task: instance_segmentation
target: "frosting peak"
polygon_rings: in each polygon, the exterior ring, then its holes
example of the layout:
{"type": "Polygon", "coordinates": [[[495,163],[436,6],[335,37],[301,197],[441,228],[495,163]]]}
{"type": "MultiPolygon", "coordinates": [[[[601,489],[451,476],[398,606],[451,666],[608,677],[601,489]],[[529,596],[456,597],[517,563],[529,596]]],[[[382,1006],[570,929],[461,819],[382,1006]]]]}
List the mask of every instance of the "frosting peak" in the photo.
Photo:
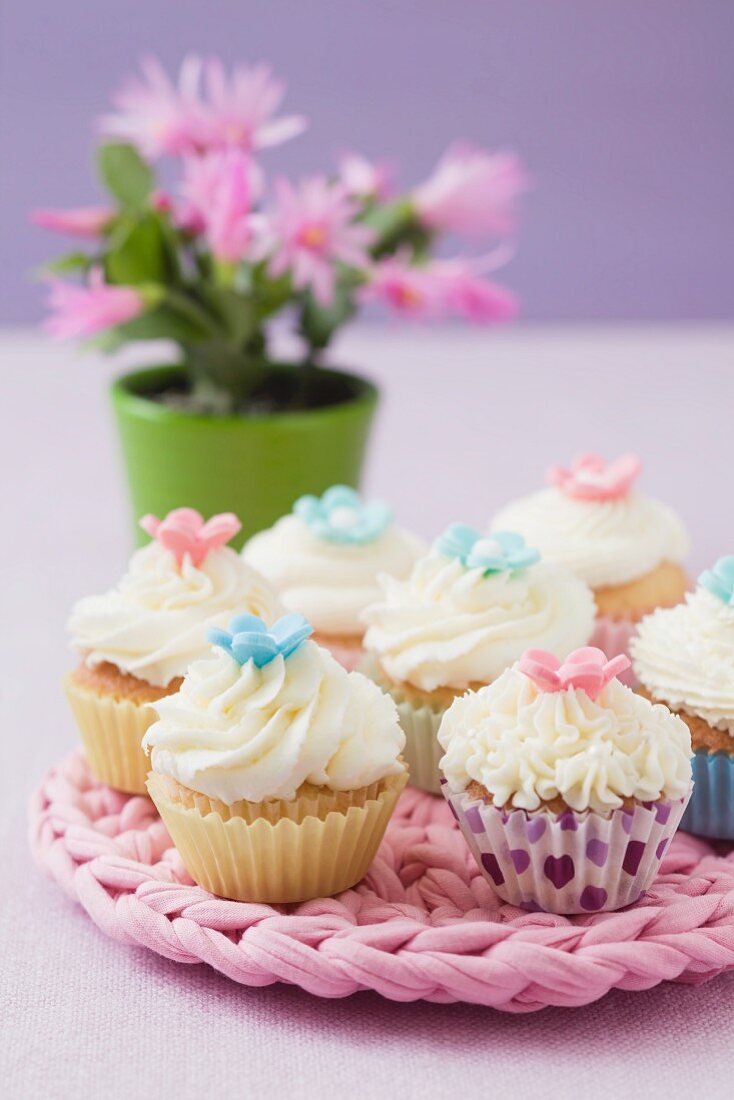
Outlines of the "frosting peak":
{"type": "Polygon", "coordinates": [[[687,595],[684,603],[669,609],[661,609],[644,618],[630,644],[630,649],[636,674],[649,693],[671,706],[701,718],[714,728],[727,731],[734,736],[734,607],[701,583],[695,592],[687,595]]]}
{"type": "Polygon", "coordinates": [[[155,540],[133,554],[127,572],[117,586],[103,595],[84,598],[73,607],[69,625],[73,643],[90,666],[108,661],[122,670],[158,686],[166,686],[175,678],[183,676],[189,664],[207,652],[206,631],[212,627],[224,627],[235,612],[247,610],[269,623],[277,618],[282,608],[271,586],[233,550],[225,546],[209,550],[197,566],[187,552],[179,564],[170,550],[155,540]]]}
{"type": "Polygon", "coordinates": [[[688,791],[691,780],[691,744],[689,730],[683,721],[659,704],[652,704],[613,678],[594,700],[586,691],[573,687],[558,693],[542,692],[516,665],[503,673],[493,684],[457,699],[444,716],[437,738],[446,752],[440,764],[452,791],[463,791],[473,780],[486,789],[497,807],[510,806],[531,811],[560,796],[572,810],[606,812],[619,808],[628,797],[642,802],[682,798],[688,791]]]}
{"type": "Polygon", "coordinates": [[[531,545],[537,546],[544,558],[567,566],[593,588],[620,585],[640,578],[664,562],[680,563],[688,553],[689,541],[684,526],[674,511],[665,504],[642,496],[631,490],[616,498],[594,499],[571,495],[556,486],[519,499],[500,510],[492,521],[491,530],[512,530],[520,532],[531,545]]]}
{"type": "Polygon", "coordinates": [[[152,751],[153,770],[176,779],[188,788],[230,805],[242,799],[253,802],[275,799],[291,799],[304,781],[336,790],[355,790],[404,769],[399,757],[405,742],[394,703],[377,686],[359,673],[347,673],[324,649],[307,640],[286,658],[281,653],[260,667],[252,659],[241,665],[231,654],[219,648],[212,657],[193,663],[179,691],[153,704],[159,719],[148,729],[142,745],[152,751]]]}
{"type": "MultiPolygon", "coordinates": [[[[286,610],[303,612],[319,633],[338,636],[361,636],[364,628],[360,618],[363,609],[380,597],[378,575],[384,572],[399,577],[407,576],[416,560],[425,550],[425,543],[392,523],[369,541],[324,539],[299,515],[292,514],[283,517],[271,528],[257,534],[247,542],[242,553],[245,560],[263,573],[277,589],[286,610]]],[[[343,524],[342,531],[348,528],[339,512],[331,511],[330,526],[343,524]]]]}
{"type": "Polygon", "coordinates": [[[407,682],[428,693],[442,686],[460,689],[495,679],[531,645],[549,649],[562,657],[587,642],[592,632],[595,610],[592,596],[587,586],[564,567],[543,561],[517,571],[486,572],[481,565],[469,569],[458,557],[449,557],[437,546],[417,562],[408,580],[382,576],[383,597],[365,611],[364,619],[368,626],[363,644],[374,652],[385,673],[396,682],[407,682]]]}

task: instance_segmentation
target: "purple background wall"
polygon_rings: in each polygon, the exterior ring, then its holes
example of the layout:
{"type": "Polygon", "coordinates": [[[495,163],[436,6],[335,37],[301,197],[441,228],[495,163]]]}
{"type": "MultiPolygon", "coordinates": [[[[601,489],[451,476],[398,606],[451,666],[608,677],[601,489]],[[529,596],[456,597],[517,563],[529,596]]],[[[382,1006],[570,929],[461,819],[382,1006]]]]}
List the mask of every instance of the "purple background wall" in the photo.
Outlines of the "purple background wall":
{"type": "Polygon", "coordinates": [[[327,166],[331,152],[347,146],[400,159],[405,182],[420,179],[449,140],[460,135],[480,143],[516,146],[523,154],[537,183],[524,220],[520,251],[505,277],[524,297],[526,317],[534,319],[655,318],[731,318],[734,299],[734,144],[732,132],[734,113],[734,3],[727,0],[484,0],[192,0],[14,0],[3,6],[0,48],[0,122],[3,134],[1,223],[3,253],[0,321],[29,322],[40,314],[40,294],[26,274],[59,243],[27,225],[27,210],[35,205],[75,205],[95,198],[90,178],[91,120],[141,53],[152,50],[174,67],[187,49],[221,53],[228,61],[269,59],[290,84],[287,106],[310,114],[310,134],[269,155],[270,165],[304,173],[327,166]]]}

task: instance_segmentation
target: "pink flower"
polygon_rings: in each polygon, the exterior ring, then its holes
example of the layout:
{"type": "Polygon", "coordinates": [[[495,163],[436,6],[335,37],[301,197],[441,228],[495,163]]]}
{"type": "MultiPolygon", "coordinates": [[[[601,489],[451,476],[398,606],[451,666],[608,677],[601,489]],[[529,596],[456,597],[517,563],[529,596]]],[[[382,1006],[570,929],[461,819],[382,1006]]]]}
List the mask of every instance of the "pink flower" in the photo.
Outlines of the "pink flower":
{"type": "Polygon", "coordinates": [[[410,263],[407,253],[402,252],[377,262],[371,270],[368,284],[359,292],[362,301],[382,301],[398,312],[428,319],[444,319],[450,317],[458,317],[480,323],[490,323],[510,320],[516,316],[519,307],[516,297],[501,285],[483,277],[481,273],[491,258],[479,259],[458,258],[450,260],[436,260],[418,265],[410,263]]]}
{"type": "Polygon", "coordinates": [[[276,277],[290,270],[294,287],[299,290],[312,289],[315,297],[321,304],[328,305],[333,297],[336,261],[358,268],[366,267],[368,260],[365,250],[374,238],[373,232],[367,227],[352,223],[359,210],[359,205],[349,197],[341,184],[330,184],[325,177],[315,177],[302,182],[296,189],[283,178],[276,181],[277,206],[271,217],[270,227],[273,237],[275,250],[269,266],[271,276],[276,277]]]}
{"type": "Polygon", "coordinates": [[[515,318],[519,311],[519,301],[513,293],[501,285],[481,275],[482,261],[458,258],[453,260],[435,261],[433,266],[439,280],[445,309],[448,314],[482,324],[506,322],[515,318]]]}
{"type": "Polygon", "coordinates": [[[102,117],[100,123],[103,133],[109,137],[135,145],[144,156],[155,159],[164,154],[181,155],[194,152],[203,147],[205,135],[204,111],[199,92],[202,64],[198,57],[190,55],[183,60],[177,85],[172,82],[159,61],[153,57],[146,57],[141,61],[142,79],[130,79],[112,99],[119,112],[102,117]]]}
{"type": "Polygon", "coordinates": [[[45,208],[34,211],[31,216],[32,222],[39,227],[66,234],[86,238],[96,238],[103,234],[116,213],[112,208],[103,206],[91,206],[73,209],[64,210],[45,208]]]}
{"type": "Polygon", "coordinates": [[[390,195],[392,170],[385,161],[373,162],[359,154],[352,152],[345,152],[338,160],[338,177],[348,194],[356,198],[370,198],[384,200],[390,195]]]}
{"type": "Polygon", "coordinates": [[[205,63],[205,82],[209,100],[206,110],[206,148],[220,148],[235,146],[248,150],[258,150],[278,145],[303,132],[307,126],[307,120],[301,116],[274,117],[287,90],[284,83],[274,78],[269,66],[261,64],[252,67],[236,66],[229,78],[220,59],[211,59],[205,63]]]}
{"type": "Polygon", "coordinates": [[[170,193],[162,189],[156,189],[151,196],[150,202],[153,209],[162,213],[175,213],[175,205],[174,200],[170,193]]]}
{"type": "Polygon", "coordinates": [[[147,57],[141,64],[143,77],[127,83],[113,99],[118,111],[101,119],[102,131],[109,136],[134,144],[144,156],[155,159],[164,154],[183,155],[230,147],[254,150],[276,145],[301,132],[307,123],[299,116],[273,118],[284,95],[285,85],[273,78],[270,68],[262,64],[251,68],[237,66],[229,78],[220,60],[212,59],[205,62],[195,55],[189,55],[183,60],[177,85],[171,81],[159,61],[147,57]]]}
{"type": "Polygon", "coordinates": [[[449,148],[439,162],[432,176],[413,192],[413,203],[419,219],[432,229],[454,232],[474,236],[488,233],[502,235],[510,234],[514,227],[516,206],[519,195],[527,189],[528,183],[525,173],[517,156],[510,153],[491,153],[461,145],[456,145],[449,148]]]}
{"type": "Polygon", "coordinates": [[[568,470],[558,466],[549,468],[546,475],[549,482],[568,496],[579,499],[598,501],[607,501],[617,499],[627,494],[641,471],[641,463],[637,455],[627,454],[608,464],[596,453],[585,453],[576,457],[568,470]]]}
{"type": "Polygon", "coordinates": [[[543,650],[529,649],[520,657],[519,669],[534,682],[541,692],[554,693],[569,689],[583,690],[593,701],[597,698],[605,686],[613,679],[628,669],[631,663],[628,657],[620,654],[609,661],[603,651],[594,647],[585,647],[572,652],[562,664],[552,653],[543,650]]]}
{"type": "Polygon", "coordinates": [[[50,287],[49,306],[56,313],[45,322],[45,329],[56,338],[63,339],[90,336],[100,331],[133,319],[146,308],[146,301],[142,294],[131,287],[105,284],[101,270],[95,268],[90,274],[88,286],[79,286],[56,279],[48,279],[50,287]]]}
{"type": "Polygon", "coordinates": [[[261,186],[260,176],[249,155],[239,149],[229,149],[186,159],[183,189],[185,203],[175,216],[180,225],[192,232],[205,234],[211,250],[218,259],[235,264],[248,255],[253,258],[258,254],[259,230],[262,220],[252,213],[252,203],[261,186]]]}
{"type": "Polygon", "coordinates": [[[142,517],[139,522],[141,527],[164,548],[173,554],[179,567],[183,564],[184,558],[188,555],[194,567],[200,565],[210,551],[224,546],[241,528],[240,520],[232,513],[222,513],[214,516],[205,523],[202,515],[194,509],[184,507],[170,511],[162,521],[150,513],[142,517]]]}

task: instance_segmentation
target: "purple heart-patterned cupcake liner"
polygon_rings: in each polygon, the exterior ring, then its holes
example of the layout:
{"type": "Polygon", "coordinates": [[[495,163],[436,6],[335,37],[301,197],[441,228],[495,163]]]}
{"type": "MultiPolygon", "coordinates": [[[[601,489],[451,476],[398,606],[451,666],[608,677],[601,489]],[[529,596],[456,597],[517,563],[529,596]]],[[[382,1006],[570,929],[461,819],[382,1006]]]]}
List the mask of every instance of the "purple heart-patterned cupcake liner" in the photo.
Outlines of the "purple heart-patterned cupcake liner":
{"type": "Polygon", "coordinates": [[[701,836],[719,839],[734,839],[734,756],[723,752],[709,753],[704,750],[697,750],[692,761],[694,790],[683,819],[681,827],[686,831],[701,836]]]}
{"type": "Polygon", "coordinates": [[[607,817],[593,812],[554,814],[546,811],[502,810],[460,792],[452,792],[444,779],[441,789],[484,876],[503,901],[527,910],[569,915],[619,909],[637,901],[653,882],[663,856],[679,824],[691,793],[679,800],[636,804],[633,810],[617,809],[607,817]]]}

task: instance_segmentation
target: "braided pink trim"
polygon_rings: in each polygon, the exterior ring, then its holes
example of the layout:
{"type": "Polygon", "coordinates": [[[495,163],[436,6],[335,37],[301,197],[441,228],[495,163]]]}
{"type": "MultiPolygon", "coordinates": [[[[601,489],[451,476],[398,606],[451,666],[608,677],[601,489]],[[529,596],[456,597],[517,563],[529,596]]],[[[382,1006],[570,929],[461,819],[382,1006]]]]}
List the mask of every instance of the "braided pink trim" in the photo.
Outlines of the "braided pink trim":
{"type": "Polygon", "coordinates": [[[124,943],[142,944],[161,955],[185,963],[205,962],[242,985],[263,986],[282,980],[320,996],[339,997],[369,988],[392,1000],[481,1003],[512,1012],[529,1012],[548,1005],[576,1006],[590,1003],[614,988],[642,991],[666,979],[697,984],[734,967],[734,853],[719,857],[708,843],[680,833],[673,840],[652,893],[625,912],[571,918],[525,913],[498,900],[479,873],[443,800],[407,788],[368,877],[356,888],[336,897],[285,908],[216,899],[191,883],[152,804],[145,798],[122,795],[92,780],[82,754],[74,754],[47,773],[30,806],[30,842],[38,865],[83,907],[104,933],[124,943]]]}

